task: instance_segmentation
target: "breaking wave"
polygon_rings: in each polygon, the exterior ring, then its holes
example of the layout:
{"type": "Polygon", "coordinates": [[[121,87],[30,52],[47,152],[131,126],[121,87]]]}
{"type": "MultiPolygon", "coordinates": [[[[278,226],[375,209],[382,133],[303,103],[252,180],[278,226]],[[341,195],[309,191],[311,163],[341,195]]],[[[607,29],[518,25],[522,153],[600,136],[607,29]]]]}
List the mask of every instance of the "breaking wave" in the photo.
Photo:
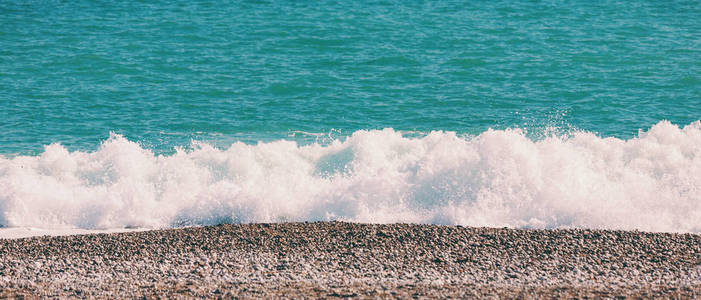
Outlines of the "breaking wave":
{"type": "Polygon", "coordinates": [[[683,232],[701,232],[701,122],[697,121],[681,128],[666,121],[662,121],[632,139],[602,138],[590,132],[578,132],[532,140],[519,129],[489,130],[473,137],[461,137],[452,132],[434,131],[420,137],[408,137],[392,129],[353,132],[351,136],[328,143],[301,146],[292,141],[282,140],[254,145],[236,143],[225,149],[218,149],[205,143],[195,143],[190,150],[178,149],[173,155],[158,155],[115,133],[94,152],[69,151],[59,144],[48,145],[42,154],[35,156],[0,157],[0,226],[7,227],[76,228],[95,229],[140,227],[159,228],[218,223],[335,220],[378,223],[405,222],[529,228],[550,228],[571,227],[683,232]]]}

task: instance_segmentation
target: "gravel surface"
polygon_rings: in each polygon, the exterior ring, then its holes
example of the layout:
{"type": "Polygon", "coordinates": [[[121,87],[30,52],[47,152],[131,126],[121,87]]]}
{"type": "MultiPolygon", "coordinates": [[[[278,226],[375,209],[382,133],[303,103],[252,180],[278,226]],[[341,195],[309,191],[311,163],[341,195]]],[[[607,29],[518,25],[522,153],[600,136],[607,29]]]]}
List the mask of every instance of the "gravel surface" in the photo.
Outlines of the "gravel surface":
{"type": "Polygon", "coordinates": [[[585,297],[701,298],[701,235],[592,230],[524,230],[405,224],[375,225],[334,222],[230,225],[139,232],[0,240],[0,296],[107,298],[133,298],[167,296],[222,298],[239,297],[382,297],[511,297],[518,298],[585,297]]]}

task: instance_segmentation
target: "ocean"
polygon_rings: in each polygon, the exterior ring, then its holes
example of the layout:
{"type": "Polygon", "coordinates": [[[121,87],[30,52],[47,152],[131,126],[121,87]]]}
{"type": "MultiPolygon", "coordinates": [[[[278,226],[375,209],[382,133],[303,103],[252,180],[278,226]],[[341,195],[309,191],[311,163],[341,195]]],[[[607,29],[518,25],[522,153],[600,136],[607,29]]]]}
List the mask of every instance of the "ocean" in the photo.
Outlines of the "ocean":
{"type": "Polygon", "coordinates": [[[701,5],[695,1],[294,1],[46,1],[0,1],[0,227],[97,230],[173,227],[230,223],[342,220],[373,223],[401,222],[521,228],[592,228],[701,233],[701,5]]]}

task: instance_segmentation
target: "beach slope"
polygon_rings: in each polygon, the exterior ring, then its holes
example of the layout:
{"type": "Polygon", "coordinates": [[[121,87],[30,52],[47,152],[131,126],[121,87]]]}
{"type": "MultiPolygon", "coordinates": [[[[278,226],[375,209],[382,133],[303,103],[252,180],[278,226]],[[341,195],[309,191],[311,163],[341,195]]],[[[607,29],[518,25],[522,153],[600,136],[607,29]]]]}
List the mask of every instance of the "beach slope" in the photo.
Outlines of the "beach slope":
{"type": "Polygon", "coordinates": [[[235,296],[248,297],[471,297],[611,297],[615,296],[689,298],[701,298],[701,235],[692,234],[655,233],[574,229],[562,230],[524,230],[405,224],[374,225],[336,222],[230,225],[136,232],[0,240],[0,296],[10,296],[127,298],[182,295],[214,298],[235,296]]]}

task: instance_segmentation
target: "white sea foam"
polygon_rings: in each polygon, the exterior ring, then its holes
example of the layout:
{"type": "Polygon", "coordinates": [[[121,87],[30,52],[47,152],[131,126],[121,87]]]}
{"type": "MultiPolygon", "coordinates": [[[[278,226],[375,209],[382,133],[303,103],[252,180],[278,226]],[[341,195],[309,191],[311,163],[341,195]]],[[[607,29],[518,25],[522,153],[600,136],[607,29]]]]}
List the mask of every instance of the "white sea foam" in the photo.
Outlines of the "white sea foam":
{"type": "Polygon", "coordinates": [[[471,138],[460,137],[450,132],[432,132],[422,137],[408,138],[391,129],[355,132],[350,137],[327,144],[300,145],[284,140],[254,145],[237,143],[226,149],[217,149],[205,144],[196,144],[193,150],[179,150],[173,155],[157,155],[118,135],[113,135],[95,152],[70,152],[59,144],[49,145],[40,156],[0,157],[0,226],[12,227],[106,229],[138,227],[153,228],[232,222],[258,222],[336,220],[379,223],[405,222],[537,228],[577,227],[686,232],[701,232],[701,123],[697,121],[681,128],[663,120],[633,139],[601,138],[592,133],[580,132],[533,141],[518,130],[490,130],[471,138]]]}

